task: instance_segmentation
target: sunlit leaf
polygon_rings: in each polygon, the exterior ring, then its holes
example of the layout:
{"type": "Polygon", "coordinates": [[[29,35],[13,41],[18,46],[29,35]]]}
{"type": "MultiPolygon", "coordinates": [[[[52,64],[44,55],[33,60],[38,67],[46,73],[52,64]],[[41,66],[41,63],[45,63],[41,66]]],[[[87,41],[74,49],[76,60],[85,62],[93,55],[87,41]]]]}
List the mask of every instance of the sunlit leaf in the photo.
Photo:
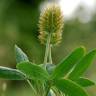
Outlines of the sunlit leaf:
{"type": "Polygon", "coordinates": [[[17,64],[17,69],[18,69],[24,73],[26,74],[26,75],[29,79],[42,80],[47,80],[49,77],[48,73],[46,72],[48,71],[46,71],[42,68],[39,66],[35,64],[33,64],[30,62],[24,62],[17,64]]]}
{"type": "Polygon", "coordinates": [[[73,80],[74,80],[80,77],[86,70],[92,62],[94,58],[96,55],[96,50],[92,50],[92,51],[88,53],[85,57],[84,56],[82,60],[81,58],[81,61],[77,64],[76,65],[72,72],[69,74],[69,78],[73,80]]]}
{"type": "Polygon", "coordinates": [[[61,91],[66,94],[68,94],[68,96],[88,96],[88,95],[84,90],[84,89],[79,86],[79,85],[74,82],[70,80],[65,79],[61,79],[59,80],[55,80],[54,85],[55,86],[61,91]]]}
{"type": "Polygon", "coordinates": [[[80,77],[82,78],[78,78],[75,82],[77,83],[83,87],[88,87],[96,84],[92,81],[86,78],[80,77]]]}
{"type": "Polygon", "coordinates": [[[67,57],[59,64],[57,66],[53,72],[52,76],[50,77],[53,78],[57,78],[65,76],[72,68],[84,55],[85,51],[85,48],[84,47],[80,47],[76,49],[67,57]]]}

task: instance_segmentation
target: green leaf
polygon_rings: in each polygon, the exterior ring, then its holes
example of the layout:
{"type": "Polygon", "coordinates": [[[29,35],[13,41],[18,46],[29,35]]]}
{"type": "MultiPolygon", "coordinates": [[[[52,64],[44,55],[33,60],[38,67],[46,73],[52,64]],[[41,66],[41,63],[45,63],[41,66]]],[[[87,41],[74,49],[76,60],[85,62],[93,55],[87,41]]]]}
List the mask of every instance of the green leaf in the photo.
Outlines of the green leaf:
{"type": "Polygon", "coordinates": [[[72,68],[84,55],[85,51],[85,48],[84,47],[80,47],[76,49],[67,57],[59,64],[57,66],[53,72],[52,76],[51,77],[51,78],[55,79],[53,78],[57,78],[65,76],[72,68]]]}
{"type": "Polygon", "coordinates": [[[96,84],[92,81],[86,78],[81,77],[75,81],[77,83],[83,87],[86,87],[91,86],[96,84]]]}
{"type": "Polygon", "coordinates": [[[5,67],[0,66],[0,78],[4,79],[13,80],[25,80],[26,78],[24,74],[18,70],[5,67]]]}
{"type": "Polygon", "coordinates": [[[42,68],[39,66],[35,64],[33,64],[30,62],[24,62],[17,64],[17,67],[16,65],[17,69],[18,69],[24,73],[26,74],[26,75],[29,79],[40,80],[47,80],[49,77],[48,73],[46,72],[48,71],[46,71],[42,68]]]}
{"type": "Polygon", "coordinates": [[[18,63],[26,61],[26,62],[29,61],[27,55],[16,45],[15,44],[15,48],[16,60],[17,64],[18,63]]]}
{"type": "Polygon", "coordinates": [[[80,77],[86,70],[92,62],[94,58],[96,55],[96,50],[92,50],[92,51],[87,54],[87,55],[82,58],[84,59],[81,59],[79,63],[77,63],[75,67],[71,73],[69,74],[69,78],[73,80],[74,80],[80,77]]]}
{"type": "Polygon", "coordinates": [[[68,94],[68,96],[88,96],[86,92],[85,92],[83,88],[80,87],[82,86],[80,86],[74,82],[70,80],[64,79],[59,79],[61,80],[57,80],[54,82],[54,86],[55,86],[61,91],[66,94],[68,94]]]}

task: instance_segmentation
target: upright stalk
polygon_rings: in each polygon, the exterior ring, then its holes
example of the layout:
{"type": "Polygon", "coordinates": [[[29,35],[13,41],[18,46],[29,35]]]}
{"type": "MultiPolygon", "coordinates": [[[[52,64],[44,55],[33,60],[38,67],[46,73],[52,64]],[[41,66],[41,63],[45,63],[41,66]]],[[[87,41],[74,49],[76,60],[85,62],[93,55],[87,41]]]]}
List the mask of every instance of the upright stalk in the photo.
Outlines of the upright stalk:
{"type": "Polygon", "coordinates": [[[47,40],[45,52],[44,61],[45,66],[48,62],[48,57],[50,48],[50,44],[51,34],[49,34],[47,40]]]}
{"type": "Polygon", "coordinates": [[[49,48],[49,63],[52,64],[52,58],[51,51],[52,45],[50,43],[49,48]]]}
{"type": "MultiPolygon", "coordinates": [[[[48,63],[52,64],[51,49],[51,43],[50,45],[51,34],[49,34],[47,40],[45,52],[44,62],[45,66],[46,69],[46,64],[48,63]]],[[[50,89],[50,85],[48,85],[44,96],[48,96],[49,91],[50,89]]]]}

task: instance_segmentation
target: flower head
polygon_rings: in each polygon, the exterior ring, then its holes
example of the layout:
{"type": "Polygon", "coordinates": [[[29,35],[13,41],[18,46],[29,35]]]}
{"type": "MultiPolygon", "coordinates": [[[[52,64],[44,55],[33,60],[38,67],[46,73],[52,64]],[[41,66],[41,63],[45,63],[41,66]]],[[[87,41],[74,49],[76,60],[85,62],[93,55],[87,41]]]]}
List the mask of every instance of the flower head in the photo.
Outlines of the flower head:
{"type": "Polygon", "coordinates": [[[55,4],[50,4],[52,5],[47,6],[43,11],[40,16],[39,23],[39,29],[40,35],[39,33],[39,38],[41,42],[41,43],[45,44],[48,36],[50,33],[51,37],[50,42],[52,45],[57,45],[59,42],[60,44],[60,42],[62,38],[62,34],[64,23],[64,19],[62,13],[62,12],[59,6],[55,4]]]}

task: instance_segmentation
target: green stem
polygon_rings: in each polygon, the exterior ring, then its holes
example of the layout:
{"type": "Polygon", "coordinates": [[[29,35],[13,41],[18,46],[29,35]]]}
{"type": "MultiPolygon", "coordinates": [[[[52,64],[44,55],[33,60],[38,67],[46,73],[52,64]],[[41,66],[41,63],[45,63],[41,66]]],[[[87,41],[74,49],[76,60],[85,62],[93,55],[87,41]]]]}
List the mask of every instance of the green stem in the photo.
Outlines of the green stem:
{"type": "Polygon", "coordinates": [[[52,58],[51,51],[52,45],[50,43],[49,48],[49,63],[52,64],[52,58]]]}
{"type": "Polygon", "coordinates": [[[36,96],[36,91],[33,87],[30,81],[28,79],[27,82],[30,86],[32,90],[33,91],[35,96],[36,96]]]}
{"type": "Polygon", "coordinates": [[[48,55],[49,52],[50,42],[50,33],[47,39],[46,47],[45,51],[44,64],[47,64],[48,57],[49,53],[48,55]]]}

